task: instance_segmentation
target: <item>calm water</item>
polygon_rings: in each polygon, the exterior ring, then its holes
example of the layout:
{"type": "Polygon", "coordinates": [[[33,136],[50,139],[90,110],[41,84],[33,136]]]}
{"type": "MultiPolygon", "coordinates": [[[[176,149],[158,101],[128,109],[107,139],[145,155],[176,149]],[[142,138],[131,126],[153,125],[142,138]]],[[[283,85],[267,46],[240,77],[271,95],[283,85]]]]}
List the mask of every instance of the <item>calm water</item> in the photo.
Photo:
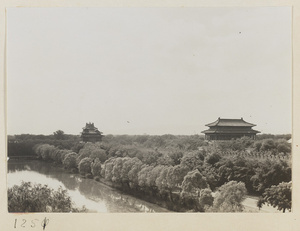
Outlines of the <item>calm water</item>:
{"type": "Polygon", "coordinates": [[[7,183],[9,188],[15,185],[20,185],[22,181],[29,181],[35,183],[45,184],[52,188],[56,189],[60,186],[68,190],[68,193],[77,207],[82,207],[83,205],[91,212],[105,212],[103,213],[112,212],[169,212],[168,210],[156,205],[144,201],[125,194],[119,191],[106,186],[92,179],[83,179],[77,174],[73,174],[67,173],[62,169],[40,161],[9,160],[8,165],[8,178],[7,183]]]}

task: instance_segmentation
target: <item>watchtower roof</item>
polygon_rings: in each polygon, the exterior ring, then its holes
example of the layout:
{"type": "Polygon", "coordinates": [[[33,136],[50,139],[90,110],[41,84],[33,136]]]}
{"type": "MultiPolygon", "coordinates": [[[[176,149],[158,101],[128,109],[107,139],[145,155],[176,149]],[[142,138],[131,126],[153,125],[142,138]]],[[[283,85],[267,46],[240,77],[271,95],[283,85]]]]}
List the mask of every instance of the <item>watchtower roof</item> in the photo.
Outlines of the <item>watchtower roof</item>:
{"type": "Polygon", "coordinates": [[[215,122],[204,125],[210,127],[216,127],[214,126],[221,127],[252,127],[257,125],[250,123],[249,123],[243,120],[243,118],[239,119],[224,119],[219,117],[215,122]]]}
{"type": "Polygon", "coordinates": [[[82,129],[93,129],[91,130],[96,129],[97,129],[94,125],[94,123],[88,122],[90,123],[86,123],[86,126],[82,129]]]}

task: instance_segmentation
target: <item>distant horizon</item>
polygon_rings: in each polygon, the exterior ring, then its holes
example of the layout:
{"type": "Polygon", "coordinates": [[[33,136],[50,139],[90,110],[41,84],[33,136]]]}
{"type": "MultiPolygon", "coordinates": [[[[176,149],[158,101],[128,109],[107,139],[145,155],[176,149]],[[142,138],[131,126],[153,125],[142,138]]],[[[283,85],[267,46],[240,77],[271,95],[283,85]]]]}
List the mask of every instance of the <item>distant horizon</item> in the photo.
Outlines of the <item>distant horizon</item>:
{"type": "MultiPolygon", "coordinates": [[[[109,133],[107,134],[101,133],[101,135],[105,136],[109,135],[118,136],[126,135],[131,136],[141,136],[145,135],[152,136],[162,136],[166,135],[183,136],[193,136],[195,135],[204,136],[206,135],[202,133],[192,134],[173,134],[169,133],[161,134],[126,134],[113,134],[109,133]]],[[[44,135],[46,136],[53,135],[53,133],[49,134],[40,134],[26,133],[22,133],[20,134],[7,134],[7,136],[24,135],[44,135]]],[[[292,133],[281,133],[277,134],[271,133],[259,133],[255,135],[257,136],[262,135],[292,135],[292,133]]],[[[65,135],[72,135],[79,136],[82,134],[78,133],[79,134],[66,133],[64,132],[65,135]]],[[[100,132],[102,131],[100,130],[99,130],[100,132]]],[[[62,129],[57,129],[60,130],[62,129]]]]}
{"type": "MultiPolygon", "coordinates": [[[[229,118],[219,117],[215,119],[202,125],[203,129],[198,133],[183,134],[181,133],[162,133],[158,134],[152,133],[137,133],[133,134],[125,133],[104,133],[101,129],[95,122],[91,121],[86,122],[81,126],[81,130],[80,132],[75,134],[73,131],[73,133],[69,133],[64,130],[60,128],[58,128],[54,131],[51,133],[46,134],[46,133],[26,133],[8,134],[6,135],[12,135],[10,136],[17,135],[27,134],[34,135],[51,135],[56,131],[61,130],[67,135],[80,135],[81,131],[82,133],[82,128],[84,127],[86,123],[94,123],[94,125],[102,134],[103,135],[128,135],[132,136],[137,135],[151,135],[155,136],[170,135],[175,135],[181,136],[179,135],[188,136],[197,135],[201,135],[205,136],[205,134],[200,132],[210,128],[204,125],[207,124],[214,122],[219,118],[222,119],[241,119],[241,118],[245,121],[251,123],[253,123],[253,121],[249,121],[243,118],[244,117],[236,118],[229,118]]],[[[256,135],[264,135],[262,134],[271,135],[292,135],[292,132],[288,133],[280,133],[262,132],[257,128],[255,127],[259,126],[254,121],[255,126],[251,127],[255,130],[259,131],[260,132],[256,135]]]]}
{"type": "MultiPolygon", "coordinates": [[[[241,119],[241,118],[245,121],[250,123],[254,123],[256,125],[252,127],[253,129],[258,131],[260,132],[256,135],[268,134],[273,135],[292,135],[292,132],[288,133],[279,133],[263,132],[256,127],[260,125],[257,125],[255,122],[246,120],[242,117],[238,118],[229,118],[219,117],[215,119],[202,125],[203,129],[199,132],[187,134],[179,133],[162,133],[158,134],[152,133],[131,133],[133,134],[127,133],[104,133],[95,122],[91,121],[86,122],[81,126],[81,130],[80,132],[75,134],[73,131],[73,133],[69,133],[64,130],[65,129],[58,128],[51,133],[26,133],[28,132],[20,133],[16,133],[12,135],[16,135],[26,134],[39,135],[50,135],[54,133],[54,132],[58,130],[62,130],[65,134],[70,135],[80,135],[81,131],[82,133],[82,128],[84,127],[86,123],[94,123],[94,125],[102,134],[113,135],[155,135],[159,136],[166,135],[182,135],[186,136],[199,135],[203,135],[204,137],[204,133],[200,133],[203,131],[208,129],[210,127],[205,126],[205,124],[208,124],[213,122],[217,120],[218,118],[223,119],[241,119]]],[[[10,135],[12,134],[8,134],[6,135],[10,135]]]]}

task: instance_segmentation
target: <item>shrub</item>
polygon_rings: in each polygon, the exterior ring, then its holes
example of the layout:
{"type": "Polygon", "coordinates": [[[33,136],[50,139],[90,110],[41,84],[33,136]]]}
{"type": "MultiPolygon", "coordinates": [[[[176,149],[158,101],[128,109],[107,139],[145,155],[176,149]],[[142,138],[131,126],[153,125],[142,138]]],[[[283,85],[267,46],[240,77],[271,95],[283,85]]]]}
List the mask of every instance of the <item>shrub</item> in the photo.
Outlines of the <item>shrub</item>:
{"type": "Polygon", "coordinates": [[[254,145],[253,143],[254,148],[256,151],[260,151],[260,150],[262,146],[262,141],[255,141],[254,145]]]}
{"type": "Polygon", "coordinates": [[[184,179],[182,183],[182,189],[181,196],[184,197],[198,197],[201,189],[207,188],[209,187],[207,183],[206,179],[196,168],[196,170],[188,172],[184,179]]]}
{"type": "Polygon", "coordinates": [[[215,151],[214,153],[207,156],[206,158],[206,162],[211,165],[213,166],[218,162],[220,161],[222,157],[217,153],[215,151]]]}
{"type": "Polygon", "coordinates": [[[73,153],[66,154],[64,159],[63,160],[63,164],[66,169],[72,169],[77,167],[76,160],[77,154],[73,152],[73,153]]]}
{"type": "Polygon", "coordinates": [[[267,151],[275,149],[276,147],[275,143],[273,139],[265,139],[267,140],[263,140],[262,145],[260,149],[262,151],[267,151]]]}
{"type": "Polygon", "coordinates": [[[195,169],[203,164],[204,156],[204,154],[202,152],[198,151],[193,151],[184,155],[182,159],[181,160],[181,165],[190,169],[190,170],[194,170],[195,169]]]}
{"type": "Polygon", "coordinates": [[[89,179],[93,179],[93,175],[90,173],[88,173],[84,176],[89,179]]]}
{"type": "Polygon", "coordinates": [[[206,210],[213,205],[213,203],[214,199],[212,195],[212,191],[208,188],[204,189],[202,189],[200,190],[199,203],[200,211],[204,211],[206,210]]]}
{"type": "Polygon", "coordinates": [[[290,153],[291,151],[291,144],[289,143],[284,139],[280,139],[276,141],[277,149],[278,152],[281,153],[290,153]]]}
{"type": "Polygon", "coordinates": [[[93,161],[95,162],[92,162],[91,167],[91,173],[95,176],[101,176],[101,163],[99,159],[98,158],[93,161]]]}
{"type": "Polygon", "coordinates": [[[95,149],[97,150],[93,150],[91,153],[91,154],[90,158],[95,159],[99,159],[102,163],[107,159],[106,152],[105,150],[101,149],[95,149]]]}
{"type": "Polygon", "coordinates": [[[183,156],[183,152],[179,151],[175,151],[171,152],[168,154],[169,156],[173,161],[174,165],[179,165],[181,161],[181,159],[183,156]]]}
{"type": "Polygon", "coordinates": [[[76,156],[78,155],[70,150],[65,150],[64,148],[63,150],[59,150],[59,151],[56,157],[57,158],[57,162],[59,163],[63,163],[64,158],[65,160],[66,155],[72,153],[72,154],[76,154],[76,156]]]}
{"type": "Polygon", "coordinates": [[[76,168],[72,168],[71,171],[71,173],[76,174],[74,173],[78,173],[78,169],[76,168]]]}
{"type": "Polygon", "coordinates": [[[80,174],[85,175],[89,173],[90,175],[91,173],[91,169],[92,159],[87,157],[83,159],[79,162],[79,163],[78,167],[79,171],[80,174]]]}
{"type": "Polygon", "coordinates": [[[33,184],[29,182],[21,182],[23,183],[19,186],[16,185],[8,189],[8,211],[11,212],[70,212],[78,209],[74,208],[70,197],[68,196],[67,191],[62,189],[61,187],[57,190],[51,189],[46,185],[42,186],[41,184],[33,184]]]}
{"type": "Polygon", "coordinates": [[[98,158],[101,162],[103,162],[107,159],[106,152],[101,146],[100,143],[86,143],[82,149],[80,149],[78,158],[77,159],[77,163],[78,163],[83,159],[87,157],[94,159],[98,158]]]}
{"type": "Polygon", "coordinates": [[[52,145],[46,144],[42,144],[40,145],[36,145],[34,149],[37,155],[44,160],[48,161],[51,160],[51,154],[57,149],[52,145]]]}

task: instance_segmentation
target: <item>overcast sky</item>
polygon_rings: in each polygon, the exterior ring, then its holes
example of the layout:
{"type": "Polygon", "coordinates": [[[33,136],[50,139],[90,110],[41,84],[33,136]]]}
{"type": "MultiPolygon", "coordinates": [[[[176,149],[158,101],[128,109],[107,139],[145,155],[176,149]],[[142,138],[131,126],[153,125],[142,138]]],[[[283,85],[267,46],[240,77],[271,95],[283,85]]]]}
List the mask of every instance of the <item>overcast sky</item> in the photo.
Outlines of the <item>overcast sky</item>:
{"type": "Polygon", "coordinates": [[[254,129],[267,133],[279,134],[291,133],[292,80],[291,71],[291,7],[262,7],[260,8],[12,8],[8,9],[7,40],[7,110],[8,134],[50,134],[59,129],[69,134],[79,134],[86,122],[94,122],[96,127],[105,134],[199,134],[206,129],[205,124],[215,121],[218,117],[225,118],[241,118],[257,125],[254,129]]]}

